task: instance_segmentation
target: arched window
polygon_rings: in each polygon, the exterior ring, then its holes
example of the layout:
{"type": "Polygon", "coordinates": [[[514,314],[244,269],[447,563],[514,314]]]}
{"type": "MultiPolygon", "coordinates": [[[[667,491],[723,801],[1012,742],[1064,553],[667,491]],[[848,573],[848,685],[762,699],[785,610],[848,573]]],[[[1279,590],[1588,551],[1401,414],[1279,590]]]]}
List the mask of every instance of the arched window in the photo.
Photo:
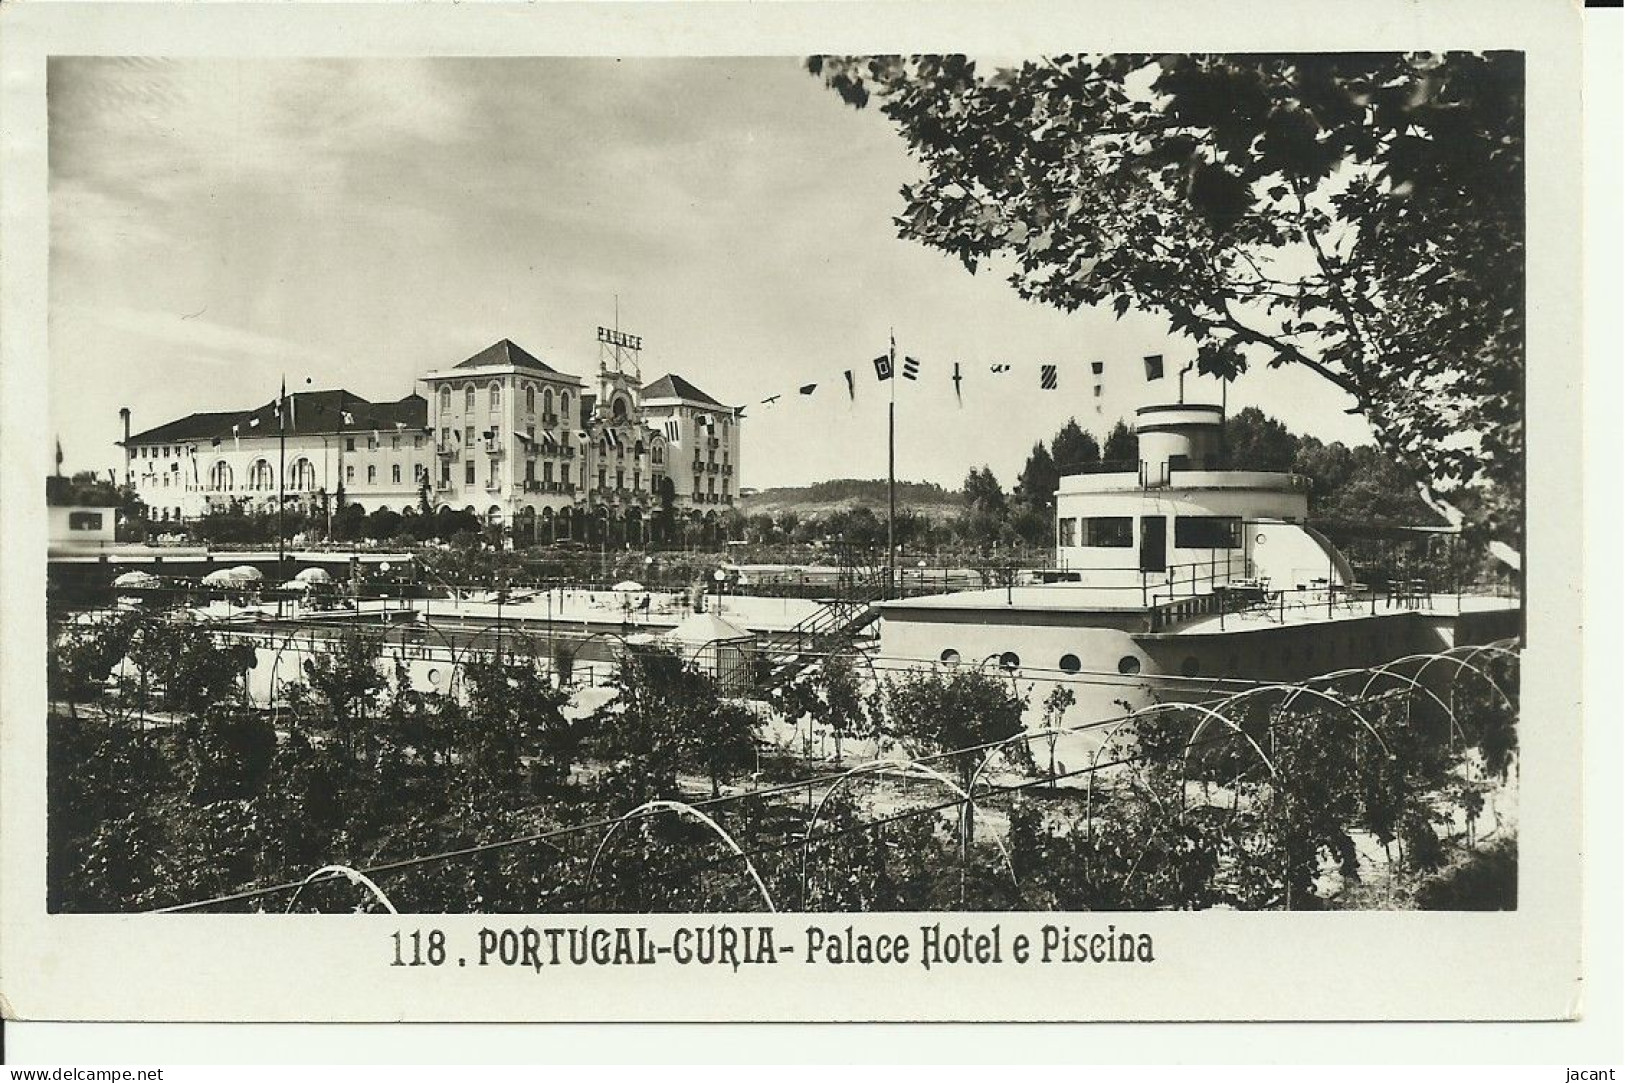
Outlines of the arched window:
{"type": "Polygon", "coordinates": [[[313,491],[316,487],[316,479],[314,467],[310,460],[301,457],[293,465],[291,483],[292,488],[297,491],[313,491]]]}
{"type": "Polygon", "coordinates": [[[573,424],[571,417],[571,395],[567,392],[561,392],[559,413],[565,424],[573,424]]]}
{"type": "Polygon", "coordinates": [[[475,409],[476,399],[476,387],[472,384],[465,386],[464,393],[465,402],[464,407],[465,411],[471,412],[475,409]]]}
{"type": "Polygon", "coordinates": [[[543,411],[544,415],[552,415],[554,406],[554,397],[551,389],[544,389],[543,394],[543,411]]]}
{"type": "Polygon", "coordinates": [[[527,413],[534,414],[535,410],[535,386],[527,384],[525,387],[525,409],[527,413]]]}
{"type": "Polygon", "coordinates": [[[451,410],[451,389],[447,386],[443,386],[440,391],[440,409],[443,413],[451,410]]]}
{"type": "Polygon", "coordinates": [[[617,396],[612,403],[612,416],[617,420],[622,420],[626,417],[628,408],[626,399],[617,396]]]}
{"type": "Polygon", "coordinates": [[[489,410],[494,411],[499,410],[501,403],[501,383],[493,381],[489,386],[489,410]]]}
{"type": "Polygon", "coordinates": [[[275,486],[271,465],[265,459],[258,459],[251,465],[249,477],[249,488],[255,490],[268,490],[275,486]]]}
{"type": "Polygon", "coordinates": [[[209,477],[210,488],[214,490],[229,490],[232,486],[232,472],[228,463],[224,461],[217,461],[211,469],[209,477]]]}

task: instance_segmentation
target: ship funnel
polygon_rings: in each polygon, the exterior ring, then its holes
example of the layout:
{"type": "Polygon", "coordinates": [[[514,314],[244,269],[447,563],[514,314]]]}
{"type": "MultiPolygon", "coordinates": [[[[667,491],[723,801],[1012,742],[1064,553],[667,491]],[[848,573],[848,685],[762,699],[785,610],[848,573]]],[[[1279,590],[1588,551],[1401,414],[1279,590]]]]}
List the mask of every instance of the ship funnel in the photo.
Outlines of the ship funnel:
{"type": "Polygon", "coordinates": [[[1141,407],[1136,412],[1135,425],[1143,478],[1167,481],[1172,470],[1215,470],[1223,468],[1223,408],[1217,405],[1203,404],[1166,404],[1141,407]]]}

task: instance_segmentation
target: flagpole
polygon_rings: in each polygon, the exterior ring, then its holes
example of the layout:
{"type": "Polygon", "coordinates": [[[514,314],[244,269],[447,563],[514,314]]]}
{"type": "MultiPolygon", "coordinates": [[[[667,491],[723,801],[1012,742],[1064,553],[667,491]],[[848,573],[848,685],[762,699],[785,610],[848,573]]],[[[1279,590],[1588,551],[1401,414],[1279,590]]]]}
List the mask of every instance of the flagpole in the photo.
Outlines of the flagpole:
{"type": "Polygon", "coordinates": [[[888,404],[888,463],[887,572],[888,576],[885,593],[887,600],[893,597],[896,581],[895,502],[895,412],[896,364],[895,336],[893,331],[890,337],[890,400],[888,404]]]}

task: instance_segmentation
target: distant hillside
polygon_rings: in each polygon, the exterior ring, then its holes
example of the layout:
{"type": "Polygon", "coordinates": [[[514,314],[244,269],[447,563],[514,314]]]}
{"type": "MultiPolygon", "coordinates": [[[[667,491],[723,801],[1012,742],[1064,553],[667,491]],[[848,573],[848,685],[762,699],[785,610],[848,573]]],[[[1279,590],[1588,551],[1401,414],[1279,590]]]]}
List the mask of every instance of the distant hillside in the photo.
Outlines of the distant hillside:
{"type": "MultiPolygon", "coordinates": [[[[745,515],[767,514],[774,515],[791,510],[803,518],[819,516],[845,507],[866,506],[883,514],[887,504],[887,482],[883,479],[834,479],[803,487],[771,488],[740,498],[738,509],[745,515]]],[[[947,490],[938,484],[899,481],[896,486],[897,505],[934,518],[951,517],[964,510],[965,501],[961,492],[947,490]]]]}

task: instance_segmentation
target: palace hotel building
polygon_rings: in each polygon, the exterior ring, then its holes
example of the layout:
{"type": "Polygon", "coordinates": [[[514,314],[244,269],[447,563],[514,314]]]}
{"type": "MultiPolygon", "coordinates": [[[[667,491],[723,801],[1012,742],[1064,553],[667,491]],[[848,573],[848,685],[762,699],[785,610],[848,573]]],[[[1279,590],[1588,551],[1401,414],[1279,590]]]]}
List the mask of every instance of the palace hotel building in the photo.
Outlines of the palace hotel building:
{"type": "Polygon", "coordinates": [[[675,526],[712,528],[738,495],[742,411],[722,403],[675,373],[643,385],[638,372],[639,339],[600,328],[598,377],[592,386],[503,338],[460,363],[422,376],[423,393],[376,403],[344,390],[299,391],[252,409],[196,413],[131,435],[125,411],[125,476],[157,522],[185,522],[234,505],[253,511],[275,510],[280,491],[290,506],[329,514],[346,505],[411,515],[443,509],[466,510],[503,529],[518,544],[568,539],[640,542],[649,539],[651,524],[666,512],[675,526]]]}

